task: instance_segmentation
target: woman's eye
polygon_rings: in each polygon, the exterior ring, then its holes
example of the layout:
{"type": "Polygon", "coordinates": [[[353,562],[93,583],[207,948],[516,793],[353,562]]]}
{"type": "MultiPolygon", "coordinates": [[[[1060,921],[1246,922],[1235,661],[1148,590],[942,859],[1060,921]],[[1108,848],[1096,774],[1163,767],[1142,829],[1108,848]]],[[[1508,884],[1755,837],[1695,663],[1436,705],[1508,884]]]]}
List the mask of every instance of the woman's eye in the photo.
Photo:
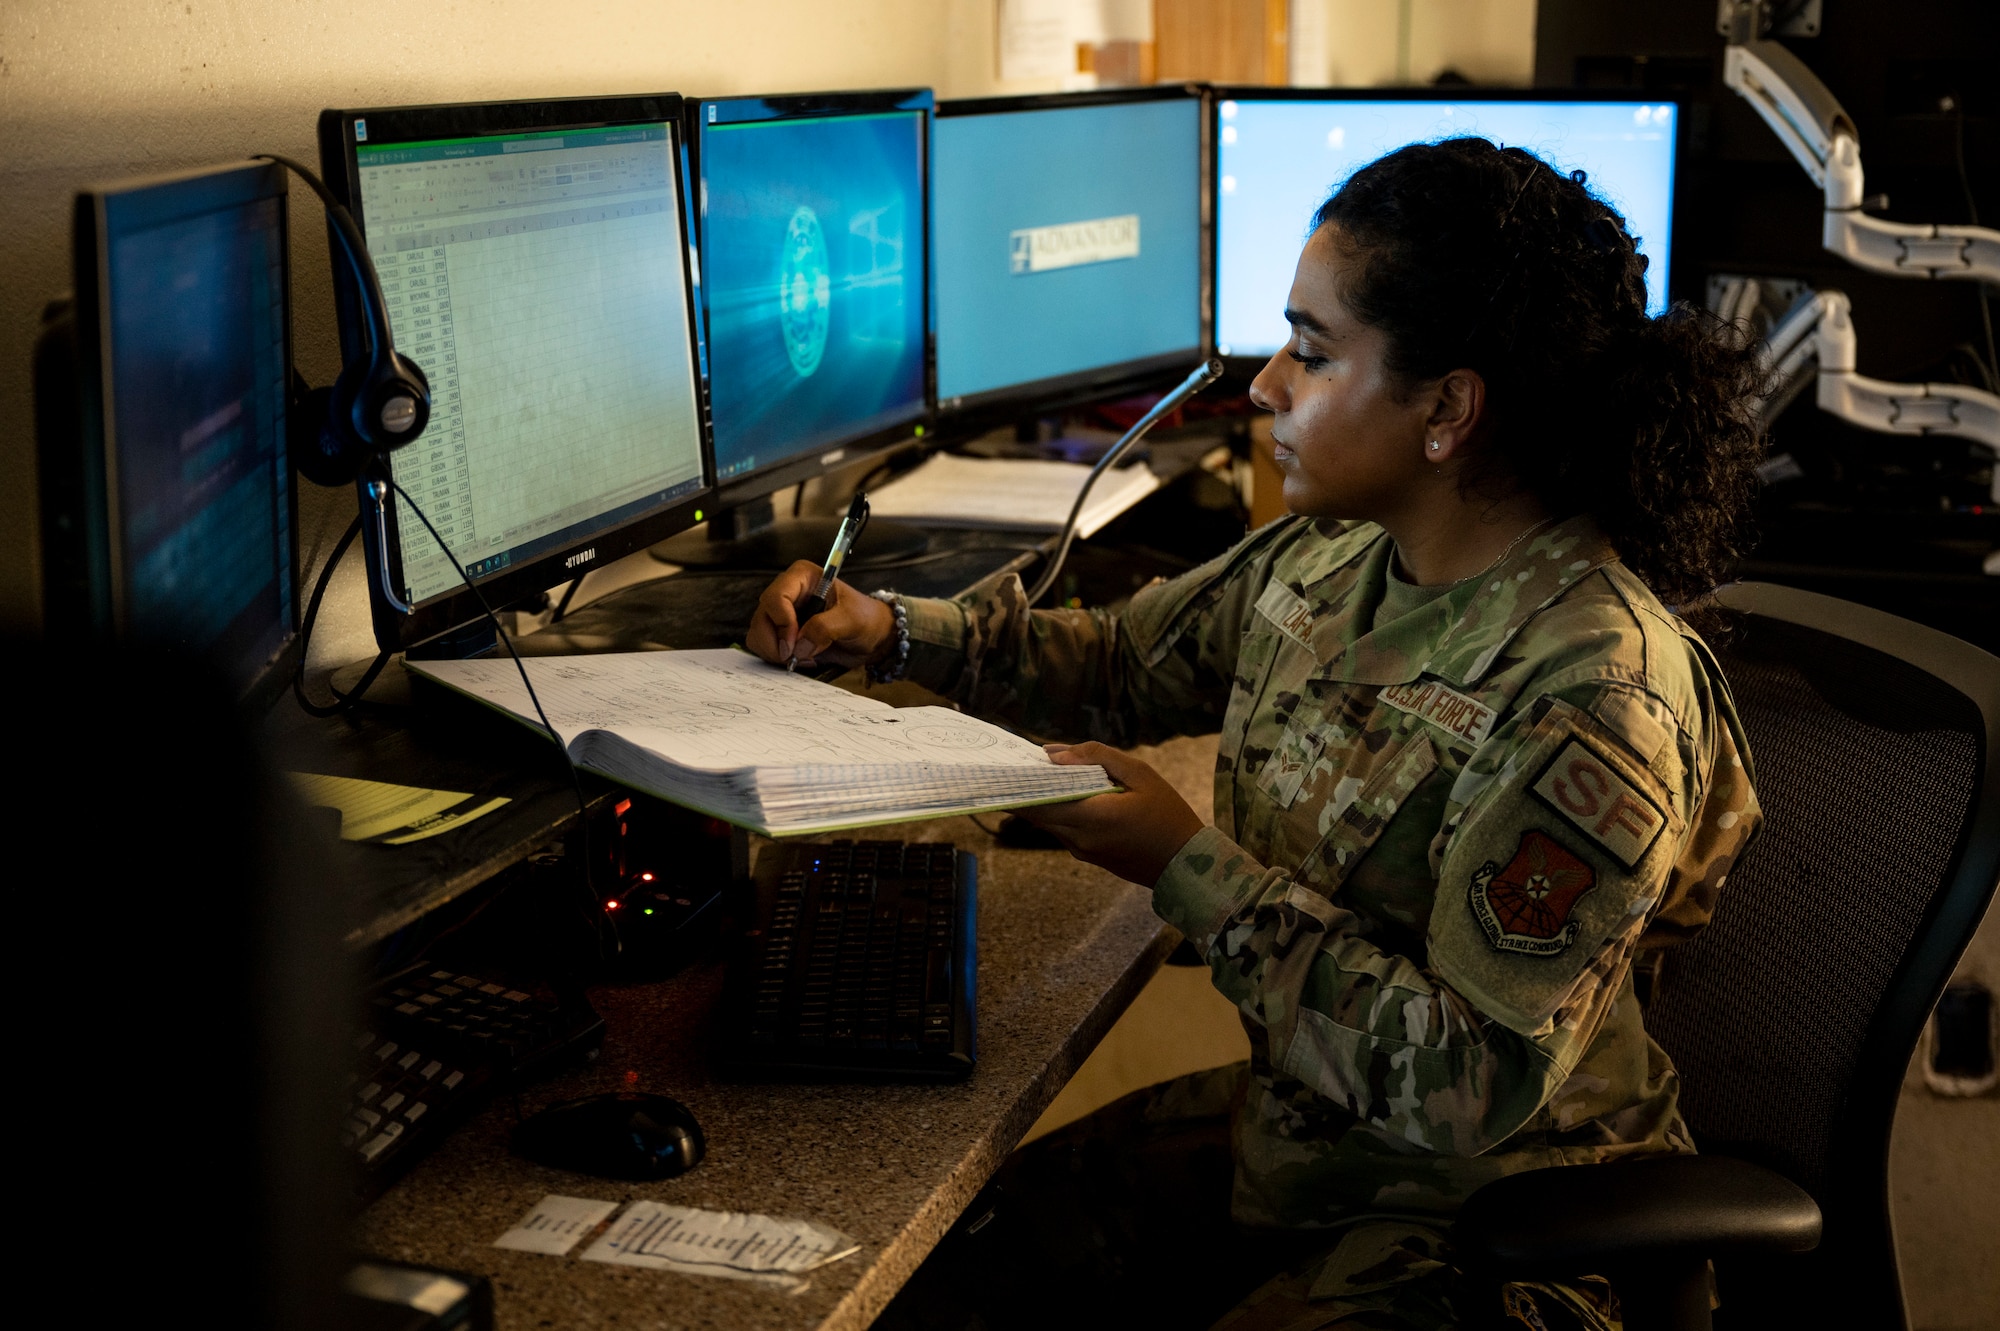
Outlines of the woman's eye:
{"type": "Polygon", "coordinates": [[[1287,354],[1297,363],[1310,372],[1323,368],[1327,363],[1327,357],[1314,354],[1302,348],[1287,348],[1287,354]]]}

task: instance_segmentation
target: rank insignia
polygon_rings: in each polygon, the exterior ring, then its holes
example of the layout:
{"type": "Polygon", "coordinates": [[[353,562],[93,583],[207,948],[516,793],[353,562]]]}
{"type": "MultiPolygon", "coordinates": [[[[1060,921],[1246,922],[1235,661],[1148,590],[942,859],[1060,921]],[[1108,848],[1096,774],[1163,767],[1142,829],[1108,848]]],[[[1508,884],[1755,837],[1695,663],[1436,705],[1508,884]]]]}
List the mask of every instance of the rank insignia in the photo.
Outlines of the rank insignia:
{"type": "Polygon", "coordinates": [[[1565,950],[1574,940],[1581,926],[1569,917],[1577,901],[1595,886],[1593,869],[1542,831],[1529,829],[1522,835],[1515,855],[1503,868],[1490,859],[1472,874],[1470,894],[1473,911],[1495,950],[1549,957],[1565,950]]]}

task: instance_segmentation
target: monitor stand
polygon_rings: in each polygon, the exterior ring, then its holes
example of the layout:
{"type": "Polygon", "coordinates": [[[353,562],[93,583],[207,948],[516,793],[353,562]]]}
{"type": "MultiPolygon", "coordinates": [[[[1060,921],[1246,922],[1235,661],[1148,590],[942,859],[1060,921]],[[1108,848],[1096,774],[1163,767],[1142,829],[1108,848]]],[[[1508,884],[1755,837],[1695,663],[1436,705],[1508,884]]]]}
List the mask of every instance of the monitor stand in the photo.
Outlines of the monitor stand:
{"type": "MultiPolygon", "coordinates": [[[[676,536],[651,547],[651,555],[662,562],[691,568],[780,571],[801,560],[821,565],[829,552],[841,520],[835,517],[777,519],[770,496],[712,514],[705,526],[676,536]]],[[[850,565],[886,563],[914,558],[928,551],[930,534],[919,528],[883,520],[870,520],[847,560],[850,565]]]]}

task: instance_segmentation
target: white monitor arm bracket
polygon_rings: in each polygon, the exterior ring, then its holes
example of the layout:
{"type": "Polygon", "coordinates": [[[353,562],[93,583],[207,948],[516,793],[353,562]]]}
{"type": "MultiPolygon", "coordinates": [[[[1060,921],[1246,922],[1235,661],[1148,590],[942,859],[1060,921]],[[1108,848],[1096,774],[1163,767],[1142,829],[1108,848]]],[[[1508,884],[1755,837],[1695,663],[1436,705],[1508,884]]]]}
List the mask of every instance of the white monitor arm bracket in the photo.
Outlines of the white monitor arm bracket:
{"type": "MultiPolygon", "coordinates": [[[[1976,441],[2000,453],[2000,396],[1966,385],[1951,383],[1898,384],[1875,380],[1856,372],[1857,339],[1847,296],[1829,289],[1802,298],[1770,332],[1765,345],[1767,376],[1764,400],[1766,424],[1796,393],[1817,362],[1816,403],[1820,409],[1863,428],[1891,434],[1956,436],[1976,441]]],[[[1994,467],[1992,497],[2000,503],[2000,466],[1994,467]]]]}
{"type": "Polygon", "coordinates": [[[1750,103],[1824,193],[1823,247],[1858,267],[1893,275],[1940,279],[1972,279],[2000,285],[2000,231],[1975,226],[1902,224],[1870,216],[1862,211],[1863,177],[1856,128],[1828,89],[1786,47],[1770,41],[1753,40],[1725,47],[1725,83],[1750,103]]]}

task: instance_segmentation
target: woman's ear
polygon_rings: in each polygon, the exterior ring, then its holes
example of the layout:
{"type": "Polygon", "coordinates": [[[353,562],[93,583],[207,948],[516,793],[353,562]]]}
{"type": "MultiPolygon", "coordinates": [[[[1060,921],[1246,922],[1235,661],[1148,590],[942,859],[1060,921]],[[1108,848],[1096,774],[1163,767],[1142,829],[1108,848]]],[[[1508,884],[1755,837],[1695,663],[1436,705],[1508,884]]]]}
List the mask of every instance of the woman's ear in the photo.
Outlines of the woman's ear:
{"type": "Polygon", "coordinates": [[[1483,425],[1486,405],[1484,380],[1475,370],[1456,369],[1439,379],[1427,396],[1430,400],[1430,410],[1426,423],[1425,461],[1442,465],[1458,456],[1483,425]]]}

